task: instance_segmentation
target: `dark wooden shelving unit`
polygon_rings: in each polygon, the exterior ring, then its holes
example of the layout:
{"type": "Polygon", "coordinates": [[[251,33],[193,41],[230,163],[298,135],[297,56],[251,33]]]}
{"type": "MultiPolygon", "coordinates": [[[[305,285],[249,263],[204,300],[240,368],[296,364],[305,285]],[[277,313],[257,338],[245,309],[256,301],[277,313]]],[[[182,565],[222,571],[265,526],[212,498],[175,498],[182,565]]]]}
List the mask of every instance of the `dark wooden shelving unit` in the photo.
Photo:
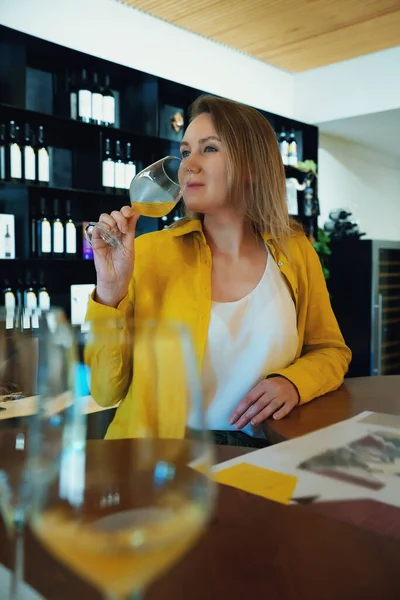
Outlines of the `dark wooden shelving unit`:
{"type": "MultiPolygon", "coordinates": [[[[0,181],[0,213],[14,214],[16,231],[16,260],[0,260],[0,285],[2,290],[6,283],[16,288],[25,285],[27,277],[34,283],[45,283],[53,302],[70,312],[70,284],[95,283],[95,273],[93,261],[82,259],[82,222],[96,220],[101,212],[109,212],[130,202],[127,193],[105,193],[101,186],[101,169],[102,153],[106,136],[113,141],[131,142],[133,159],[138,170],[166,155],[179,156],[179,137],[165,131],[169,116],[177,107],[181,110],[187,124],[190,105],[203,91],[180,84],[61,46],[0,25],[0,124],[7,124],[13,119],[22,128],[27,122],[33,129],[43,125],[46,143],[50,154],[50,186],[40,186],[32,183],[0,181]],[[85,67],[89,73],[97,72],[102,82],[107,74],[117,101],[116,128],[77,121],[69,117],[69,89],[71,72],[78,72],[85,67]],[[31,256],[32,219],[38,216],[40,200],[43,196],[51,219],[54,199],[59,201],[61,218],[65,218],[65,202],[70,201],[72,219],[76,222],[78,237],[78,258],[39,258],[31,256]]],[[[295,131],[300,160],[311,159],[317,163],[318,149],[318,128],[265,111],[259,111],[269,120],[278,135],[282,128],[295,131]]],[[[176,211],[168,216],[167,220],[140,218],[138,224],[139,235],[169,225],[182,208],[177,206],[176,211]]],[[[316,212],[310,217],[304,217],[301,193],[298,194],[299,214],[297,218],[310,233],[316,230],[316,212]]],[[[302,181],[305,175],[294,167],[286,167],[287,177],[295,177],[302,181]]]]}

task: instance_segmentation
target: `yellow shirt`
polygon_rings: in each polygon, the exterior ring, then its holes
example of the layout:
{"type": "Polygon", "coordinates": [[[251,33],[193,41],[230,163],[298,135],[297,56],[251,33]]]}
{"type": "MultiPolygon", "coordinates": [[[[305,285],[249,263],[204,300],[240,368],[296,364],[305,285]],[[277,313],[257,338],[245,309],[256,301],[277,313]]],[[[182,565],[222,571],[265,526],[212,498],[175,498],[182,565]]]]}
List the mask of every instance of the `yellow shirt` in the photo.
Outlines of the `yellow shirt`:
{"type": "MultiPolygon", "coordinates": [[[[211,279],[212,257],[199,220],[190,220],[169,229],[143,235],[135,241],[135,269],[128,293],[116,309],[96,303],[92,296],[89,302],[87,319],[116,318],[133,313],[135,324],[147,319],[180,321],[190,330],[200,373],[206,345],[211,308],[211,279]]],[[[302,403],[340,387],[351,359],[351,352],[345,344],[331,307],[328,293],[318,256],[303,233],[296,233],[287,241],[284,253],[268,235],[263,236],[291,294],[296,308],[298,336],[298,345],[295,358],[291,365],[272,374],[287,377],[297,388],[302,403]]],[[[91,394],[101,406],[110,406],[122,401],[106,434],[106,438],[140,437],[150,418],[149,382],[151,377],[147,362],[136,357],[133,377],[132,357],[115,348],[95,350],[87,354],[87,361],[92,368],[91,394]],[[102,373],[101,382],[97,382],[96,370],[102,373]],[[103,382],[105,369],[107,373],[107,383],[103,382]]],[[[186,424],[186,412],[170,398],[161,414],[159,435],[172,438],[183,437],[186,424]]],[[[266,378],[273,373],[265,373],[266,378]]]]}

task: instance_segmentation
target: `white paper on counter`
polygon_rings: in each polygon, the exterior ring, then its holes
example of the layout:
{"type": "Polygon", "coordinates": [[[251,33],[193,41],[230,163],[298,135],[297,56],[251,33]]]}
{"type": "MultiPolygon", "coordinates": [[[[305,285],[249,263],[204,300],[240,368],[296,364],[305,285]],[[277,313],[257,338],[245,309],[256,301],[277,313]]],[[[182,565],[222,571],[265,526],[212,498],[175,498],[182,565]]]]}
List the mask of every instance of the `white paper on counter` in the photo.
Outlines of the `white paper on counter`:
{"type": "Polygon", "coordinates": [[[299,479],[292,498],[299,498],[305,496],[319,496],[318,501],[364,499],[371,499],[400,507],[400,477],[393,476],[387,479],[385,487],[377,491],[369,489],[363,486],[337,480],[327,476],[317,474],[297,468],[298,464],[325,450],[337,448],[353,441],[369,433],[376,431],[386,431],[400,435],[399,419],[393,416],[392,423],[396,426],[390,427],[381,424],[387,421],[381,413],[374,413],[370,411],[365,411],[349,419],[294,439],[271,446],[219,464],[214,467],[215,472],[237,464],[245,463],[295,476],[299,479]],[[378,424],[370,423],[374,415],[378,424]]]}

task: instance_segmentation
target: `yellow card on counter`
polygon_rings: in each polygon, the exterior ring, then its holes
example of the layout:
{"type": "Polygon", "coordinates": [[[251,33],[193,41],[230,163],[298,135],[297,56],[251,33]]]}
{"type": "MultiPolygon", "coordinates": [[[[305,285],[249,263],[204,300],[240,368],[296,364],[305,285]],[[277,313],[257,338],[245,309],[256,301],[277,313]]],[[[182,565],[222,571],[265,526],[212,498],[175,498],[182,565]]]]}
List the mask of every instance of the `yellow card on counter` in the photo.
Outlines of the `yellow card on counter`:
{"type": "Polygon", "coordinates": [[[218,483],[227,485],[261,496],[270,500],[284,504],[288,504],[296,487],[297,481],[297,477],[266,469],[245,463],[241,463],[214,473],[214,480],[218,483]]]}

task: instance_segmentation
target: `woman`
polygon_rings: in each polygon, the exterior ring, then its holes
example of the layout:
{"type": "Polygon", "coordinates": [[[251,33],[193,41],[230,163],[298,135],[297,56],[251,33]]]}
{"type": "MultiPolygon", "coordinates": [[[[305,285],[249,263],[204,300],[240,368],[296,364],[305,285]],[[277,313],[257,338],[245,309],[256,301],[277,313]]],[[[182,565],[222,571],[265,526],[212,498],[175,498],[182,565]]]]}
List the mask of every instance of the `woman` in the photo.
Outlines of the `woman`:
{"type": "MultiPolygon", "coordinates": [[[[129,206],[101,216],[99,221],[111,228],[118,227],[122,235],[123,251],[110,247],[96,236],[94,253],[97,276],[97,287],[89,303],[88,318],[125,315],[133,309],[135,319],[158,318],[179,319],[187,325],[192,335],[202,378],[209,425],[217,442],[253,446],[265,445],[262,423],[268,418],[281,419],[297,406],[340,386],[352,355],[345,344],[333,313],[318,257],[299,226],[291,222],[287,211],[285,173],[274,132],[265,118],[253,108],[224,99],[202,96],[192,105],[190,122],[181,144],[182,162],[179,175],[188,216],[169,229],[144,235],[134,241],[137,216],[129,206]]],[[[146,413],[139,373],[131,374],[131,357],[120,356],[114,366],[112,392],[100,402],[109,405],[123,400],[108,431],[107,437],[128,437],[139,435],[146,413]]],[[[165,423],[164,436],[184,435],[184,420],[176,415],[165,423]]]]}

